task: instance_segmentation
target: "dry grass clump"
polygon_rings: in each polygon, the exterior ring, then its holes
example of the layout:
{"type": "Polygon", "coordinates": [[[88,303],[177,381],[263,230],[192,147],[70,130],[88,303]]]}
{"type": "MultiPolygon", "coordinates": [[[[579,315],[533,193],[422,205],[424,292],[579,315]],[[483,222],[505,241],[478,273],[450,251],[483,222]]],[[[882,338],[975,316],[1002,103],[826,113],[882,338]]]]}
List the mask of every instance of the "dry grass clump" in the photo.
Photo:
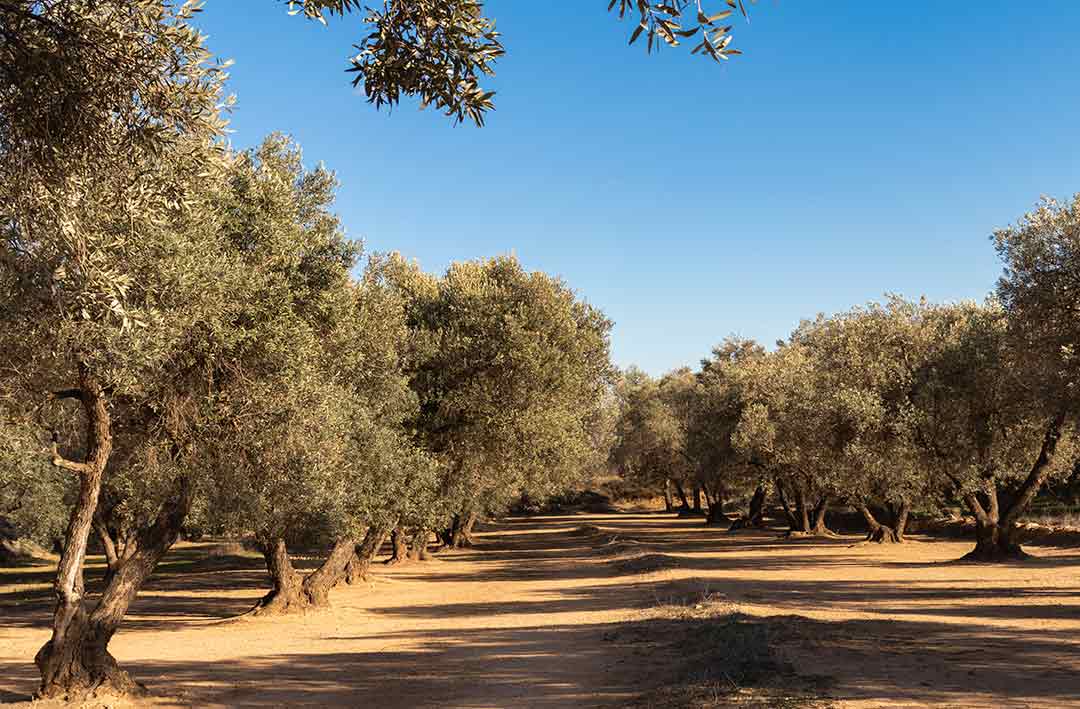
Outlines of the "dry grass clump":
{"type": "Polygon", "coordinates": [[[615,559],[612,564],[616,570],[623,574],[648,574],[679,567],[680,563],[677,558],[666,554],[654,552],[639,552],[624,557],[615,559]]]}
{"type": "Polygon", "coordinates": [[[731,707],[762,709],[826,709],[834,705],[825,695],[830,678],[800,676],[779,654],[780,641],[775,621],[741,614],[730,604],[718,602],[706,593],[698,600],[657,607],[652,620],[635,625],[629,632],[629,642],[648,643],[659,656],[665,656],[671,665],[669,680],[638,698],[631,706],[641,709],[717,709],[731,707]]]}

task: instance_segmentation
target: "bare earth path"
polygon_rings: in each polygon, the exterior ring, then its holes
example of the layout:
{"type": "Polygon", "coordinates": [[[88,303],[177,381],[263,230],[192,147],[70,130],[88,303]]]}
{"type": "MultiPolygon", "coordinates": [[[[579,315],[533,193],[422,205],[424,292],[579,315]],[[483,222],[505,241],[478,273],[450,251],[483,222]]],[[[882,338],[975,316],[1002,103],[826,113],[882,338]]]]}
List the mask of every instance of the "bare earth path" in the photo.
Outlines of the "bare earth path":
{"type": "MultiPolygon", "coordinates": [[[[651,513],[510,519],[487,528],[477,549],[443,554],[436,561],[378,570],[375,583],[334,591],[334,610],[298,618],[228,620],[248,607],[263,593],[264,574],[255,559],[214,565],[201,546],[185,545],[142,597],[111,647],[116,657],[156,695],[138,705],[173,706],[562,707],[626,705],[653,686],[672,682],[680,664],[677,649],[634,639],[647,636],[660,606],[737,611],[768,625],[772,637],[799,674],[829,677],[826,693],[837,707],[1080,707],[1080,549],[1031,548],[1040,558],[1027,564],[987,567],[950,563],[968,549],[968,542],[923,541],[897,547],[851,546],[854,539],[788,542],[764,532],[727,533],[701,526],[701,521],[651,513]],[[576,532],[586,524],[634,544],[607,544],[607,534],[576,532]],[[635,556],[637,542],[649,553],[635,556]]],[[[0,702],[21,703],[34,689],[36,674],[30,658],[47,637],[47,568],[0,569],[0,702]]]]}

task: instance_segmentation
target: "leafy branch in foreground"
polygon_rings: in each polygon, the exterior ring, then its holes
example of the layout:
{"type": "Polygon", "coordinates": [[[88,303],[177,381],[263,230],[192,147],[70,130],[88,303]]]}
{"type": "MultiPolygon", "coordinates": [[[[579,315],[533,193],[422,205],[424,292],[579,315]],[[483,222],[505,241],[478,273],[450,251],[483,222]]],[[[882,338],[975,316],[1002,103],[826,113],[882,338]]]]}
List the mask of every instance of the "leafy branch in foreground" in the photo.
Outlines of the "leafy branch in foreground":
{"type": "Polygon", "coordinates": [[[647,50],[650,54],[654,47],[659,48],[661,41],[672,47],[681,45],[680,38],[686,39],[695,38],[699,40],[691,53],[706,56],[717,62],[726,61],[730,56],[742,54],[740,50],[729,47],[733,39],[731,32],[733,25],[723,23],[734,15],[736,10],[749,20],[743,0],[724,0],[725,9],[712,13],[701,0],[669,0],[662,2],[653,2],[649,0],[610,0],[608,10],[613,11],[617,8],[620,19],[635,12],[639,15],[639,23],[631,35],[629,44],[634,44],[643,33],[647,39],[647,50]]]}
{"type": "MultiPolygon", "coordinates": [[[[481,0],[384,0],[381,8],[366,7],[363,22],[370,32],[356,45],[348,71],[355,74],[353,87],[363,85],[368,101],[377,107],[398,105],[402,95],[420,97],[422,108],[432,104],[460,124],[467,118],[482,127],[486,112],[494,108],[493,92],[479,85],[483,77],[494,75],[494,63],[506,53],[492,19],[484,15],[481,0]]],[[[682,39],[697,39],[693,52],[720,62],[742,52],[731,47],[733,25],[724,23],[737,12],[749,19],[743,0],[728,0],[709,8],[704,0],[609,0],[608,11],[617,11],[620,18],[636,13],[640,19],[630,38],[631,45],[644,33],[649,53],[662,42],[677,47],[682,39]]],[[[290,13],[326,24],[327,18],[360,12],[362,6],[359,0],[286,0],[290,13]]]]}

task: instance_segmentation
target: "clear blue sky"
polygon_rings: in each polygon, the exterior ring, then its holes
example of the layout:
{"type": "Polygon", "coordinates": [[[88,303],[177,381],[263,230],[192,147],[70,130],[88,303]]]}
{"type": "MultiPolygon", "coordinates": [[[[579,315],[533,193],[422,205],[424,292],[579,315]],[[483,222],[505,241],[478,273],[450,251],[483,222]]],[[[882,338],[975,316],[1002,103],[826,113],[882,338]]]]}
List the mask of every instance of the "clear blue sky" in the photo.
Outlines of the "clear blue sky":
{"type": "Polygon", "coordinates": [[[1001,270],[988,237],[994,228],[1013,222],[1043,194],[1064,196],[1080,190],[1080,3],[1075,0],[890,3],[861,0],[759,2],[749,25],[736,23],[736,44],[747,53],[721,68],[678,48],[650,57],[625,43],[632,26],[605,13],[607,0],[551,2],[488,0],[508,51],[490,85],[499,92],[486,128],[454,127],[438,113],[403,104],[392,113],[374,111],[350,86],[342,68],[360,29],[356,19],[334,20],[329,29],[289,16],[271,0],[209,0],[201,22],[215,54],[236,59],[230,87],[239,99],[232,123],[235,145],[247,147],[274,129],[294,134],[310,162],[324,160],[342,180],[338,208],[349,233],[375,251],[399,250],[435,272],[453,261],[514,251],[528,267],[560,275],[614,320],[613,358],[655,373],[697,361],[730,332],[772,343],[802,318],[846,308],[894,292],[940,300],[984,297],[1001,270]]]}

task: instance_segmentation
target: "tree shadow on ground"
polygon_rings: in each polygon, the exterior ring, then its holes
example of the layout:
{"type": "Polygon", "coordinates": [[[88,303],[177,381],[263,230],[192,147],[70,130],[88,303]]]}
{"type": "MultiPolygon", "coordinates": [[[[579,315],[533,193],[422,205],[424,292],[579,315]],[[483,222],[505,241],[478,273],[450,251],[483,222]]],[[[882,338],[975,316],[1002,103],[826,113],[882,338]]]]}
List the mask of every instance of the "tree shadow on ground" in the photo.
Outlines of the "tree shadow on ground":
{"type": "MultiPolygon", "coordinates": [[[[793,690],[809,704],[826,695],[869,699],[883,706],[908,702],[1001,706],[1012,700],[1037,706],[1064,705],[1080,697],[1080,644],[1073,630],[1009,625],[1010,620],[1054,621],[1080,618],[1080,587],[987,586],[978,565],[947,588],[923,578],[843,579],[835,569],[863,563],[890,564],[845,550],[834,540],[784,541],[767,532],[727,535],[658,515],[593,515],[492,524],[475,549],[448,553],[437,563],[396,568],[392,576],[406,580],[498,582],[550,580],[550,591],[519,599],[415,605],[404,602],[362,608],[368,614],[402,618],[404,630],[370,636],[361,620],[334,635],[321,636],[314,652],[260,655],[254,647],[227,662],[124,661],[125,667],[154,690],[191,706],[449,706],[627,706],[658,701],[656,693],[688,687],[719,694],[748,691],[793,690]],[[599,545],[575,532],[585,522],[676,557],[685,578],[617,574],[599,545]],[[818,620],[799,614],[825,608],[875,617],[850,620],[818,620]],[[788,571],[820,571],[812,581],[782,576],[756,578],[743,571],[788,571]],[[448,618],[491,618],[480,627],[425,628],[448,618]],[[730,612],[741,604],[765,605],[781,615],[758,617],[730,612]],[[587,613],[617,610],[625,622],[589,622],[587,613]],[[764,671],[731,669],[743,656],[759,659],[764,671]],[[374,642],[394,650],[355,651],[358,644],[374,642]],[[560,581],[591,579],[597,583],[559,588],[560,581]],[[497,627],[511,614],[522,618],[515,627],[497,627]],[[474,570],[466,574],[454,566],[468,562],[474,570]],[[574,621],[546,616],[582,614],[574,621]],[[746,650],[733,657],[731,646],[746,650]]],[[[131,625],[141,630],[165,630],[236,615],[267,587],[259,558],[204,562],[191,549],[178,549],[133,608],[131,625]]],[[[0,702],[22,701],[37,679],[29,657],[25,663],[0,663],[0,702]]],[[[1062,556],[1036,563],[1032,570],[1080,565],[1079,556],[1062,556]]],[[[5,625],[22,623],[27,609],[1,607],[5,625]]]]}

